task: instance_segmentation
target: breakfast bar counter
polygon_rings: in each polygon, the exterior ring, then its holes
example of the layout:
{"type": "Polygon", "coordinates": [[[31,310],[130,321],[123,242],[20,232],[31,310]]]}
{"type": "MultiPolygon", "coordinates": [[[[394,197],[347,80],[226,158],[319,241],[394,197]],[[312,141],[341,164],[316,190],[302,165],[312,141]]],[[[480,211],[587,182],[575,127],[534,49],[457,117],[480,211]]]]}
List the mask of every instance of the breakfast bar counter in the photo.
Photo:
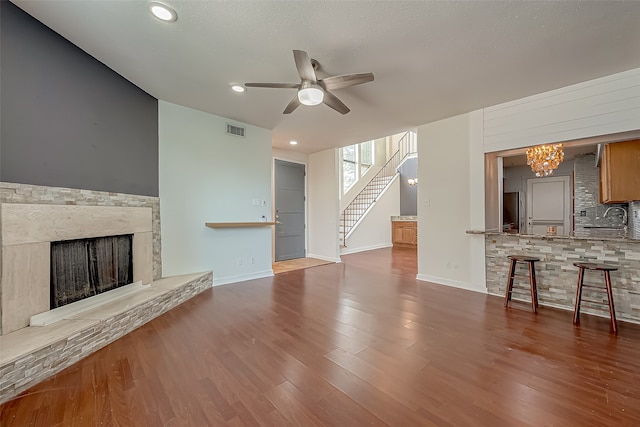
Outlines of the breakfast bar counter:
{"type": "MultiPolygon", "coordinates": [[[[573,236],[560,236],[511,234],[494,231],[471,231],[467,234],[483,234],[485,239],[486,277],[488,293],[503,297],[505,290],[509,268],[508,255],[528,255],[541,258],[536,264],[536,272],[539,304],[573,311],[575,300],[578,269],[572,264],[577,261],[618,265],[619,269],[611,274],[616,311],[619,320],[640,323],[640,239],[621,236],[610,236],[594,234],[573,236]]],[[[591,275],[584,280],[586,284],[600,285],[603,279],[597,275],[591,275]]],[[[522,293],[514,293],[514,299],[529,301],[528,288],[522,287],[522,293]]],[[[609,316],[603,311],[590,308],[583,304],[582,312],[609,316]]],[[[606,294],[594,292],[589,298],[606,302],[606,294]]]]}

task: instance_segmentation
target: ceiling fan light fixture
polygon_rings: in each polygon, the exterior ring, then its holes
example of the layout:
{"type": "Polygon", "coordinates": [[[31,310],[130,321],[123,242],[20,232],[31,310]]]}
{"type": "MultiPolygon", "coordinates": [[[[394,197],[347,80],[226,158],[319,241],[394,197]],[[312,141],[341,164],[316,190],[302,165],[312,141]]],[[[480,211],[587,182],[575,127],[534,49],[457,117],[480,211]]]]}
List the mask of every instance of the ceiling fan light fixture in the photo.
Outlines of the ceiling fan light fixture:
{"type": "Polygon", "coordinates": [[[314,83],[309,82],[305,82],[302,86],[298,92],[298,98],[301,104],[311,106],[317,105],[323,102],[324,96],[324,92],[314,83]]]}

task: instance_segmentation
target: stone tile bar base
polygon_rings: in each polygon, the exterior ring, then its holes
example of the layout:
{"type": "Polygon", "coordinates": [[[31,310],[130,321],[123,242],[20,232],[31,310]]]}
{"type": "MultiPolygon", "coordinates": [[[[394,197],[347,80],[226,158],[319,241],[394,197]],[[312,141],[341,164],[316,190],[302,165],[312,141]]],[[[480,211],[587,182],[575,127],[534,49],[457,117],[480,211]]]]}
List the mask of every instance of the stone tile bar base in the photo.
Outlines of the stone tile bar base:
{"type": "Polygon", "coordinates": [[[62,370],[196,295],[212,287],[213,275],[209,272],[159,279],[140,291],[83,313],[78,314],[45,327],[28,327],[0,337],[0,403],[6,402],[28,388],[62,370]]]}
{"type": "MultiPolygon", "coordinates": [[[[640,323],[640,241],[620,239],[616,241],[599,240],[595,238],[578,238],[531,236],[516,236],[505,234],[489,234],[485,236],[487,289],[489,294],[504,297],[509,267],[508,254],[538,256],[542,261],[535,262],[539,304],[574,310],[578,271],[572,264],[579,261],[619,265],[619,270],[611,272],[611,274],[617,319],[640,323]]],[[[515,288],[521,288],[522,292],[514,293],[513,298],[529,302],[528,282],[517,276],[515,288]]],[[[588,271],[585,275],[585,284],[597,285],[604,289],[604,280],[601,272],[588,271]]],[[[607,306],[601,308],[583,302],[580,312],[585,313],[608,316],[607,306]]],[[[582,298],[594,299],[606,303],[606,293],[595,291],[587,292],[586,287],[582,298]]]]}

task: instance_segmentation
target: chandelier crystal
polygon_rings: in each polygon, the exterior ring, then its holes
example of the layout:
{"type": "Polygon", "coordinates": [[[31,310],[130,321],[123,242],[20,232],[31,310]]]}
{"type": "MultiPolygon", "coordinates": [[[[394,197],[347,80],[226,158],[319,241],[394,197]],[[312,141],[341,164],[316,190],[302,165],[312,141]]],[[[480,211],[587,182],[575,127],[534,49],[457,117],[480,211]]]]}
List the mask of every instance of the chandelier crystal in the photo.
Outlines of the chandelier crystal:
{"type": "Polygon", "coordinates": [[[562,144],[554,144],[552,145],[541,145],[528,148],[526,152],[527,158],[527,163],[536,174],[537,177],[550,176],[554,171],[564,159],[564,154],[562,144]]]}

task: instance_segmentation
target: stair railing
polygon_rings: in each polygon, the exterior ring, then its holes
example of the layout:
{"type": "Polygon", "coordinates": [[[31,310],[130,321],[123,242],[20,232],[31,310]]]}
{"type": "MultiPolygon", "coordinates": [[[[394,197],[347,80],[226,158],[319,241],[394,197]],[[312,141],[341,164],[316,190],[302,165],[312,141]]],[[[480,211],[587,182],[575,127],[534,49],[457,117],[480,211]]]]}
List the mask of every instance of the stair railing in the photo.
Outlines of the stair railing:
{"type": "Polygon", "coordinates": [[[417,153],[417,140],[415,132],[408,131],[401,139],[398,144],[398,149],[395,153],[343,211],[340,226],[340,233],[343,240],[343,245],[346,245],[346,240],[349,234],[364,215],[391,181],[396,174],[398,168],[405,158],[413,154],[417,153]]]}

